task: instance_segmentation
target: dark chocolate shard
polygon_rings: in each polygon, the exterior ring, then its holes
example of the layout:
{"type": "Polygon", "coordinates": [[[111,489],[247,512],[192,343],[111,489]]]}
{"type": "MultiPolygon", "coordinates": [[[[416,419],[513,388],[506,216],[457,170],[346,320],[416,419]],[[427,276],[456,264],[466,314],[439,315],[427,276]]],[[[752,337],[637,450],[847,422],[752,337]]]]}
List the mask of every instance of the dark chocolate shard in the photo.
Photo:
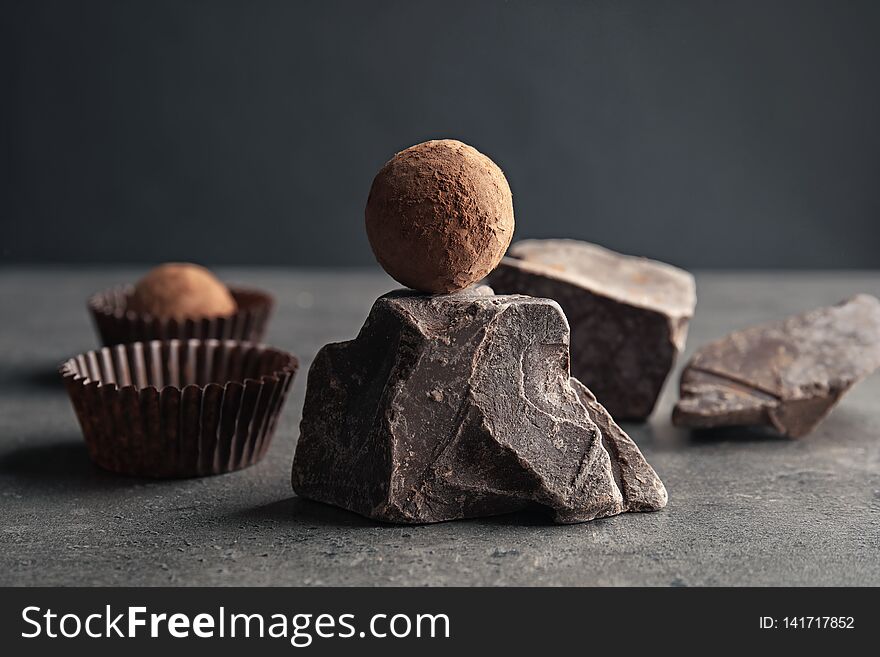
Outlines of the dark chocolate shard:
{"type": "Polygon", "coordinates": [[[695,282],[690,274],[673,266],[643,258],[623,255],[589,243],[572,240],[526,240],[515,243],[487,281],[500,294],[522,294],[553,299],[561,305],[571,326],[571,373],[587,385],[613,416],[620,420],[643,420],[651,414],[667,377],[685,343],[688,325],[696,303],[695,282]]]}
{"type": "Polygon", "coordinates": [[[870,295],[858,295],[835,306],[821,308],[773,323],[737,331],[698,350],[685,368],[680,382],[681,398],[673,411],[673,422],[678,425],[700,428],[749,425],[768,425],[792,439],[811,432],[849,389],[880,366],[880,301],[870,295]]]}
{"type": "Polygon", "coordinates": [[[666,505],[668,498],[666,489],[633,440],[619,427],[605,408],[598,402],[593,394],[583,383],[572,377],[571,384],[592,420],[599,429],[605,449],[609,454],[616,483],[627,503],[627,511],[650,511],[662,508],[666,505]]]}
{"type": "Polygon", "coordinates": [[[521,296],[494,296],[489,288],[482,287],[444,296],[427,296],[401,290],[378,298],[356,340],[322,347],[310,369],[300,436],[293,464],[292,485],[299,496],[333,504],[381,521],[404,523],[425,523],[535,509],[546,511],[556,522],[574,523],[624,512],[661,509],[666,503],[666,489],[636,447],[581,384],[570,378],[568,370],[569,329],[564,315],[556,302],[521,296]]]}

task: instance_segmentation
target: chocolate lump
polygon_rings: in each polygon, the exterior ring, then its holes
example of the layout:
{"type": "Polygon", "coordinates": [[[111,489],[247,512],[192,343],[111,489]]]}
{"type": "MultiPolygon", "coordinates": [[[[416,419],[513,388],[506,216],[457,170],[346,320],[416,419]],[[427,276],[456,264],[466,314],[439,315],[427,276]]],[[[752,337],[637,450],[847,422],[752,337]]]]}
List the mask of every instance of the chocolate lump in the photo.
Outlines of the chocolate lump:
{"type": "Polygon", "coordinates": [[[571,373],[585,384],[617,420],[643,420],[651,414],[667,377],[685,343],[688,325],[696,303],[694,279],[689,273],[661,262],[619,254],[593,244],[572,240],[522,240],[514,244],[499,266],[488,278],[488,283],[499,293],[528,295],[553,299],[560,304],[571,326],[571,373]]]}
{"type": "Polygon", "coordinates": [[[859,295],[834,306],[821,308],[773,323],[740,330],[699,349],[685,368],[680,381],[681,398],[674,410],[673,421],[678,425],[700,428],[746,425],[768,425],[784,435],[795,438],[811,432],[849,389],[880,366],[880,301],[870,295],[859,295]]]}
{"type": "Polygon", "coordinates": [[[486,286],[450,295],[432,297],[399,290],[378,299],[356,340],[324,346],[310,369],[300,435],[293,466],[292,485],[299,496],[333,504],[377,520],[399,523],[425,523],[535,509],[544,511],[559,523],[580,522],[630,511],[656,510],[666,505],[667,495],[663,484],[637,448],[584,386],[568,375],[569,329],[560,307],[553,301],[520,296],[494,296],[486,286]]]}

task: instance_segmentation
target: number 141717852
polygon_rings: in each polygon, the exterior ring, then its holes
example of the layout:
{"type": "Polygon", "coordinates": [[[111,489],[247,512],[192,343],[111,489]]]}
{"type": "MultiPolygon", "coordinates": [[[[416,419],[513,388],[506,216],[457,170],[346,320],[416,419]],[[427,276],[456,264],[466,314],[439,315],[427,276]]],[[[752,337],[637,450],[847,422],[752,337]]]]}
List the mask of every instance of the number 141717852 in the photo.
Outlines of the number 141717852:
{"type": "Polygon", "coordinates": [[[780,626],[786,629],[854,629],[854,618],[841,616],[801,616],[799,617],[784,617],[780,626]]]}

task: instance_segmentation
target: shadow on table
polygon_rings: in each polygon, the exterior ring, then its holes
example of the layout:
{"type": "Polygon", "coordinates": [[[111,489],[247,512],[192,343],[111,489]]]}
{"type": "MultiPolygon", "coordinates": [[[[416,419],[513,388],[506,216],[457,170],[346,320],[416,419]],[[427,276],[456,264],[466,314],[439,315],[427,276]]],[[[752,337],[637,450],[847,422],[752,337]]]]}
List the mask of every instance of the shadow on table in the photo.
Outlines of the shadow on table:
{"type": "Polygon", "coordinates": [[[790,442],[790,438],[782,435],[768,427],[746,427],[724,427],[700,429],[693,429],[688,432],[689,443],[694,446],[722,443],[745,443],[762,442],[766,443],[779,442],[790,442]]]}
{"type": "Polygon", "coordinates": [[[807,435],[794,439],[779,433],[772,428],[764,426],[746,427],[728,427],[709,429],[694,429],[689,432],[689,444],[695,446],[725,443],[780,443],[795,444],[808,448],[834,445],[855,444],[873,440],[873,423],[871,419],[854,408],[844,406],[836,409],[807,435]]]}
{"type": "Polygon", "coordinates": [[[294,522],[314,527],[358,527],[375,526],[379,524],[352,512],[340,508],[294,496],[290,498],[248,509],[237,512],[233,517],[238,520],[263,521],[278,523],[285,523],[294,522]]]}
{"type": "Polygon", "coordinates": [[[674,451],[724,443],[738,443],[742,444],[757,443],[790,442],[790,439],[779,434],[769,427],[748,427],[750,426],[695,429],[675,426],[670,423],[645,424],[636,426],[622,425],[633,440],[643,449],[647,448],[650,452],[667,451],[674,451]]]}
{"type": "Polygon", "coordinates": [[[132,485],[153,482],[154,480],[122,476],[101,469],[90,460],[86,446],[80,441],[60,440],[47,444],[22,447],[0,455],[0,475],[9,480],[16,480],[30,486],[36,486],[47,489],[58,488],[65,489],[96,490],[131,487],[132,485]]]}
{"type": "Polygon", "coordinates": [[[14,391],[28,391],[39,390],[63,392],[64,388],[63,378],[59,372],[60,361],[52,361],[25,366],[5,366],[0,377],[0,389],[14,391]]]}
{"type": "Polygon", "coordinates": [[[60,361],[58,362],[45,363],[36,366],[27,368],[21,372],[21,381],[28,386],[36,388],[64,390],[64,381],[59,371],[60,361]]]}
{"type": "MultiPolygon", "coordinates": [[[[275,523],[295,523],[314,528],[321,527],[372,527],[403,528],[411,525],[389,523],[372,520],[338,507],[297,497],[286,499],[239,512],[234,515],[235,520],[264,521],[275,523]]],[[[448,521],[459,523],[475,523],[500,526],[543,526],[547,527],[564,526],[556,524],[545,514],[535,510],[517,512],[494,516],[448,521]]],[[[414,526],[428,527],[447,523],[423,523],[414,526]]]]}

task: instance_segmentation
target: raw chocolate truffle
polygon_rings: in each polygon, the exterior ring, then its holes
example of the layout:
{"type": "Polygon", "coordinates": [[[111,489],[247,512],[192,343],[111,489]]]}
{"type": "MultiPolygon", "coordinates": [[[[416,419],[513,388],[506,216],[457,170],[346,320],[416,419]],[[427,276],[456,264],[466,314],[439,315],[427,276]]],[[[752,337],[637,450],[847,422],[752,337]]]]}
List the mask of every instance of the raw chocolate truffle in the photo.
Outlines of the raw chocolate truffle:
{"type": "Polygon", "coordinates": [[[560,304],[571,326],[571,373],[583,382],[616,420],[643,420],[650,415],[677,356],[684,347],[688,325],[696,303],[694,279],[689,273],[662,262],[620,254],[590,243],[561,239],[517,241],[487,282],[499,293],[551,298],[560,304]]]}
{"type": "Polygon", "coordinates": [[[309,373],[299,441],[292,470],[292,485],[299,496],[333,504],[381,521],[401,523],[433,522],[527,510],[541,510],[560,523],[576,523],[629,511],[652,511],[667,503],[667,490],[636,446],[583,385],[568,375],[569,328],[558,303],[524,296],[494,296],[489,288],[479,287],[449,295],[431,296],[398,290],[378,299],[356,340],[325,346],[316,356],[309,373]]]}
{"type": "Polygon", "coordinates": [[[463,289],[481,279],[496,267],[510,243],[514,230],[514,219],[511,190],[502,171],[493,161],[472,147],[456,140],[434,140],[415,145],[395,155],[379,172],[373,182],[365,210],[366,229],[372,249],[378,261],[388,274],[404,285],[426,293],[447,293],[463,289]]]}
{"type": "Polygon", "coordinates": [[[204,267],[186,263],[166,263],[153,269],[136,284],[128,303],[128,309],[138,313],[145,313],[155,317],[181,320],[222,316],[233,314],[238,306],[226,286],[204,267]]]}
{"type": "Polygon", "coordinates": [[[794,438],[807,434],[823,419],[850,388],[880,366],[880,301],[871,296],[862,294],[834,306],[821,308],[773,323],[740,330],[699,349],[687,365],[681,377],[681,398],[674,410],[674,424],[700,428],[751,425],[769,425],[784,435],[794,438]]]}

